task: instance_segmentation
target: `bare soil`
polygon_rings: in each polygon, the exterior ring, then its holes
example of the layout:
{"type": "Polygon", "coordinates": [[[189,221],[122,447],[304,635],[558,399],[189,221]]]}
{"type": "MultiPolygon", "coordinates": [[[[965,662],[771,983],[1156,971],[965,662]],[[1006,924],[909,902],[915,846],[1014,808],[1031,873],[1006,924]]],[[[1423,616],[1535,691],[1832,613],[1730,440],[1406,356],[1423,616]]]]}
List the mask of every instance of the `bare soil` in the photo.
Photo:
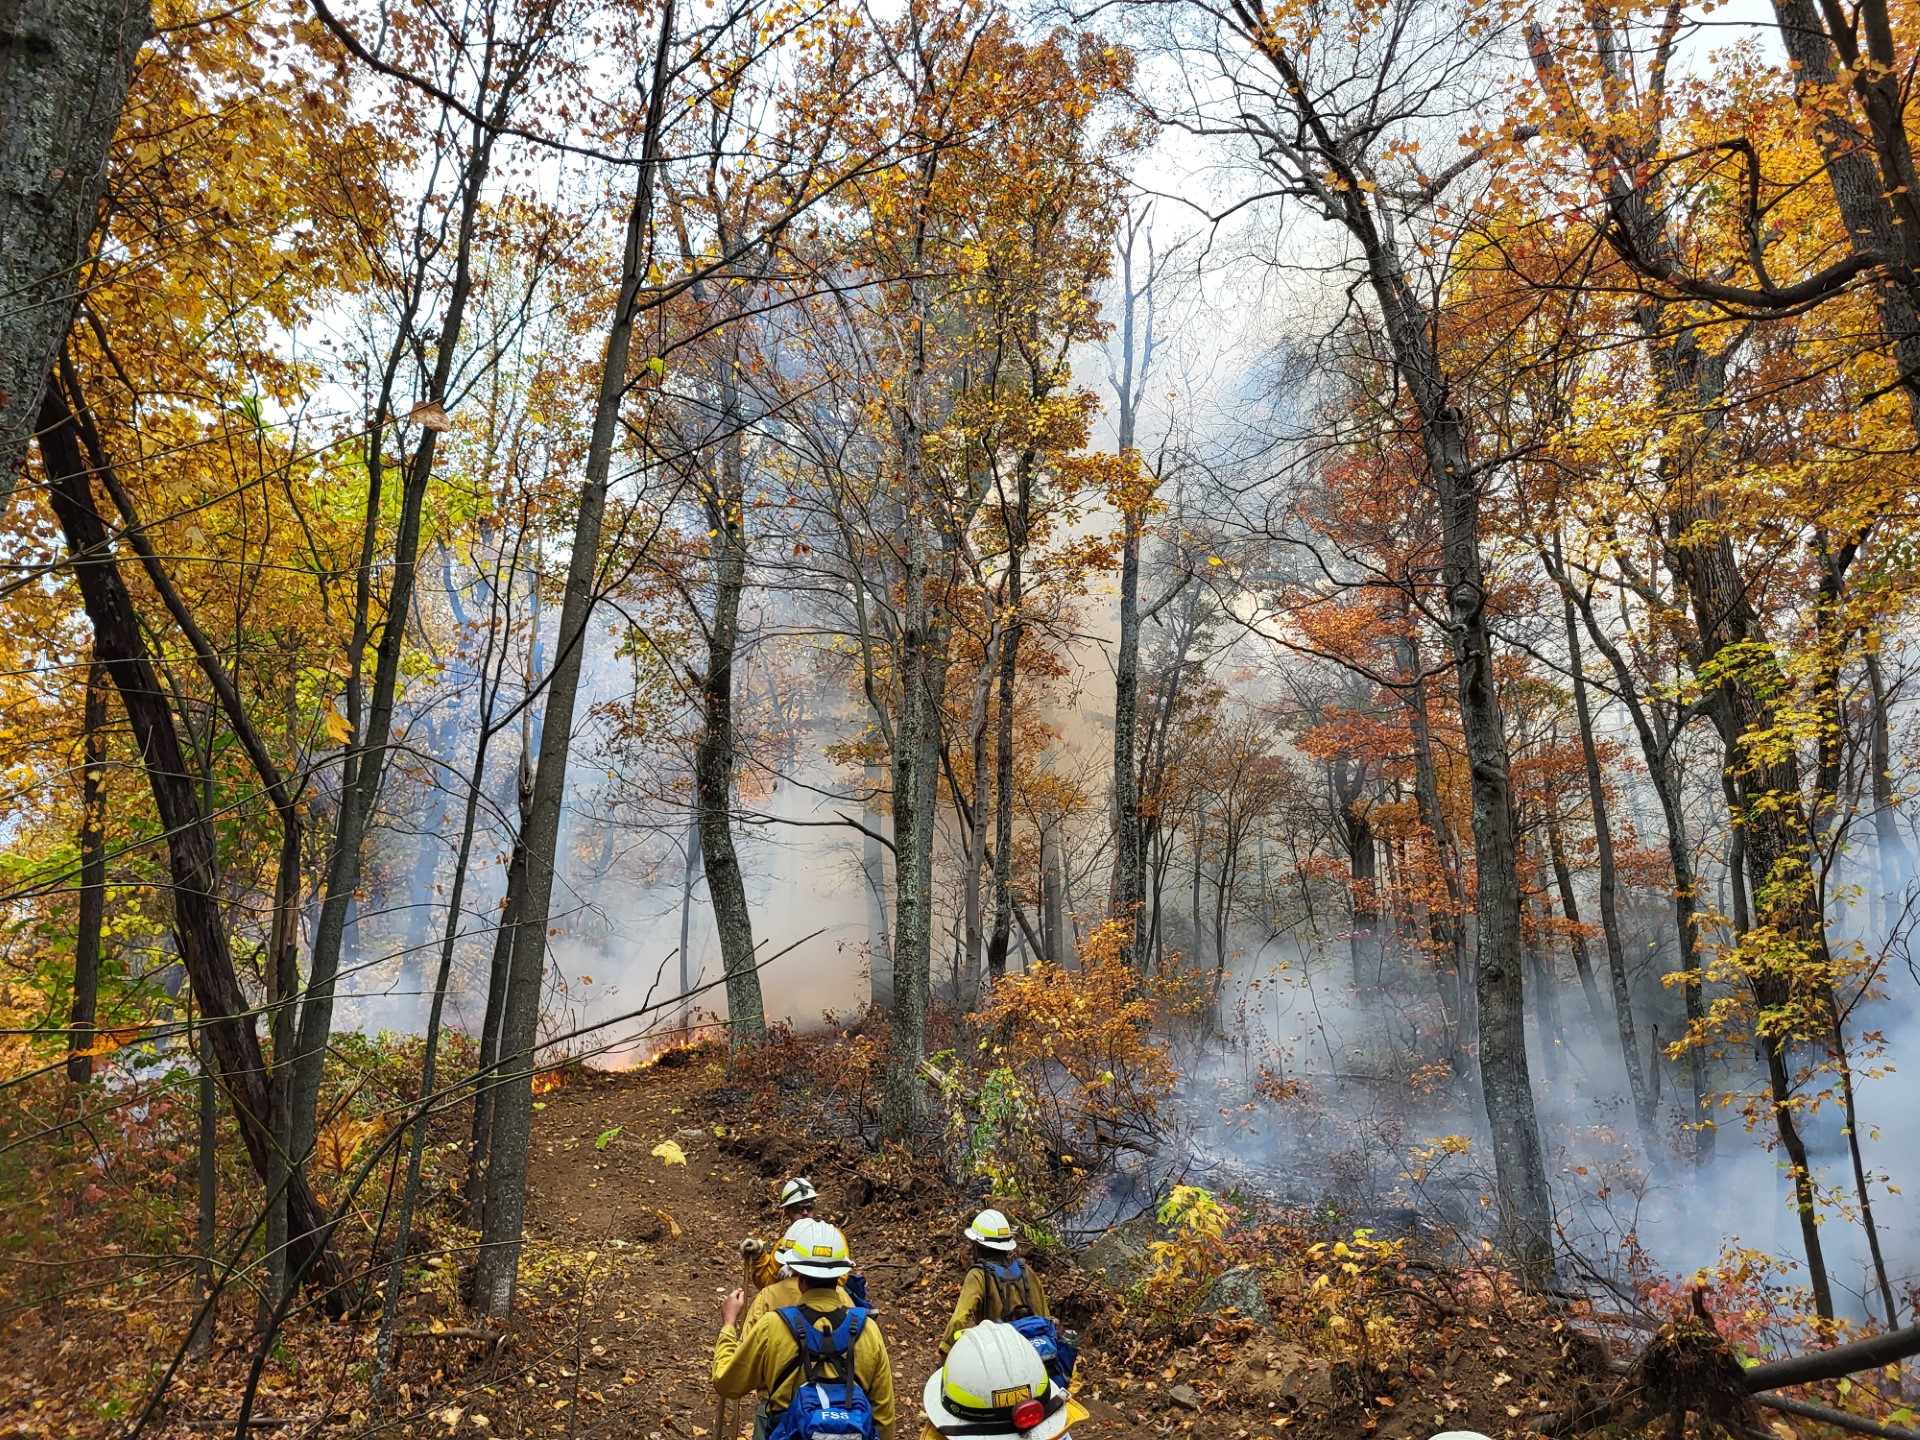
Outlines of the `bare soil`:
{"type": "MultiPolygon", "coordinates": [[[[915,1440],[921,1418],[918,1400],[965,1268],[962,1231],[977,1202],[903,1154],[869,1152],[852,1140],[811,1137],[725,1086],[720,1070],[698,1051],[630,1073],[588,1075],[541,1098],[531,1184],[527,1275],[512,1338],[500,1349],[452,1333],[466,1323],[450,1296],[442,1319],[410,1320],[408,1403],[390,1422],[397,1432],[453,1440],[484,1436],[731,1440],[752,1425],[750,1405],[735,1404],[724,1438],[707,1376],[721,1297],[741,1282],[740,1239],[778,1234],[777,1185],[787,1174],[808,1173],[822,1191],[821,1215],[844,1227],[892,1353],[901,1408],[900,1440],[915,1440]],[[685,1163],[654,1153],[669,1142],[685,1163]]],[[[1232,1317],[1158,1324],[1130,1321],[1111,1295],[1069,1264],[1039,1259],[1053,1307],[1083,1332],[1080,1396],[1093,1417],[1074,1429],[1079,1440],[1132,1440],[1187,1433],[1247,1440],[1284,1435],[1420,1440],[1440,1429],[1472,1429],[1517,1439],[1535,1415],[1563,1408],[1603,1376],[1604,1356],[1545,1315],[1414,1314],[1430,1322],[1408,1349],[1377,1369],[1330,1362],[1298,1342],[1232,1317]]],[[[1285,1330],[1290,1296],[1268,1294],[1285,1330]]]]}

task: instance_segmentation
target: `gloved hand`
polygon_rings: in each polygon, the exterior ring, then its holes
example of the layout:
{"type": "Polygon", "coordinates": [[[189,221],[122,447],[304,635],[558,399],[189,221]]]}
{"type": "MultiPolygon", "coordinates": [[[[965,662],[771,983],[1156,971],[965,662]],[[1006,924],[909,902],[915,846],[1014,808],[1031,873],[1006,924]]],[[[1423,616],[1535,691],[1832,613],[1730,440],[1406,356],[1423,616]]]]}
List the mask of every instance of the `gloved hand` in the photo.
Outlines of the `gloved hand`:
{"type": "Polygon", "coordinates": [[[750,1262],[762,1254],[766,1248],[764,1242],[757,1238],[749,1237],[740,1241],[739,1250],[743,1262],[750,1262]]]}

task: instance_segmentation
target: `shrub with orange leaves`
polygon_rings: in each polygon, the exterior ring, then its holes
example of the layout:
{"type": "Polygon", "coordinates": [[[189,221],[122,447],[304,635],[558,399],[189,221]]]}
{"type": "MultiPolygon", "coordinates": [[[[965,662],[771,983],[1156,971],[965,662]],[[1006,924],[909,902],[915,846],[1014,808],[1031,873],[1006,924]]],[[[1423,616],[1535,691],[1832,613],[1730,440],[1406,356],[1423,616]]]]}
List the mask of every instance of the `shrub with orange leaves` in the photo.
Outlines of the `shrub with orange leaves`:
{"type": "Polygon", "coordinates": [[[1110,920],[1082,938],[1078,969],[1043,963],[998,983],[981,1018],[980,1037],[971,1055],[961,1055],[948,1103],[967,1113],[969,1170],[990,1176],[1002,1188],[1031,1188],[1044,1169],[1056,1181],[1076,1182],[1107,1167],[1119,1150],[1153,1148],[1162,1136],[1162,1102],[1179,1078],[1166,1040],[1171,1022],[1197,1016],[1205,997],[1182,976],[1143,976],[1129,968],[1122,957],[1128,927],[1110,920]],[[980,1134],[983,1121],[996,1133],[980,1134]]]}

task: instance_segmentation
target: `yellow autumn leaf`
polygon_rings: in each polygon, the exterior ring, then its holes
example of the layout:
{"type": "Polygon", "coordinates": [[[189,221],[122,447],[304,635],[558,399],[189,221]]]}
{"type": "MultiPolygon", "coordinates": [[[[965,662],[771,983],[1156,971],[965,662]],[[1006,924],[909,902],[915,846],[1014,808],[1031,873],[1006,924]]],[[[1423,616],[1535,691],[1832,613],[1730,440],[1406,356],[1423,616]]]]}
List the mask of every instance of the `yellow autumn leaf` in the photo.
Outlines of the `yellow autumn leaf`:
{"type": "Polygon", "coordinates": [[[383,1128],[378,1122],[361,1120],[347,1114],[341,1114],[329,1121],[315,1137],[315,1156],[321,1165],[337,1173],[345,1173],[365,1141],[383,1133],[383,1128]]]}
{"type": "Polygon", "coordinates": [[[323,714],[323,725],[326,732],[336,743],[345,744],[351,742],[353,735],[352,727],[336,708],[330,706],[323,714]]]}
{"type": "Polygon", "coordinates": [[[650,1153],[654,1156],[660,1158],[669,1166],[686,1164],[686,1157],[680,1145],[672,1140],[666,1140],[655,1146],[650,1153]]]}
{"type": "Polygon", "coordinates": [[[143,1026],[136,1025],[131,1027],[97,1032],[98,1038],[86,1048],[72,1052],[76,1056],[92,1057],[103,1056],[138,1040],[143,1032],[143,1026]]]}

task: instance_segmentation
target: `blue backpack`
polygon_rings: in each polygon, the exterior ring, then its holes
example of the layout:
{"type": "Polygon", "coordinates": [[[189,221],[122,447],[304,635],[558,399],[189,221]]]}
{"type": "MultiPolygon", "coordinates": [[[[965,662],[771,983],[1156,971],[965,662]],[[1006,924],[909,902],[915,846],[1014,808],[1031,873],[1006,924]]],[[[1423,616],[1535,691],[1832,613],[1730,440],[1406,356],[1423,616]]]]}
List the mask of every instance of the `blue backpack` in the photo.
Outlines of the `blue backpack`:
{"type": "Polygon", "coordinates": [[[1052,1318],[1035,1313],[1034,1284],[1022,1260],[1015,1259],[1004,1265],[988,1261],[980,1262],[987,1278],[986,1297],[982,1318],[1003,1321],[1012,1325],[1033,1347],[1040,1356],[1052,1381],[1063,1388],[1070,1388],[1078,1348],[1064,1339],[1052,1318]]]}
{"type": "Polygon", "coordinates": [[[816,1312],[799,1305],[778,1310],[800,1350],[775,1383],[775,1391],[797,1367],[801,1377],[789,1405],[770,1418],[767,1440],[871,1440],[877,1434],[871,1404],[855,1374],[854,1351],[869,1312],[860,1306],[843,1312],[831,1331],[815,1328],[814,1319],[831,1318],[832,1312],[816,1312]]]}

